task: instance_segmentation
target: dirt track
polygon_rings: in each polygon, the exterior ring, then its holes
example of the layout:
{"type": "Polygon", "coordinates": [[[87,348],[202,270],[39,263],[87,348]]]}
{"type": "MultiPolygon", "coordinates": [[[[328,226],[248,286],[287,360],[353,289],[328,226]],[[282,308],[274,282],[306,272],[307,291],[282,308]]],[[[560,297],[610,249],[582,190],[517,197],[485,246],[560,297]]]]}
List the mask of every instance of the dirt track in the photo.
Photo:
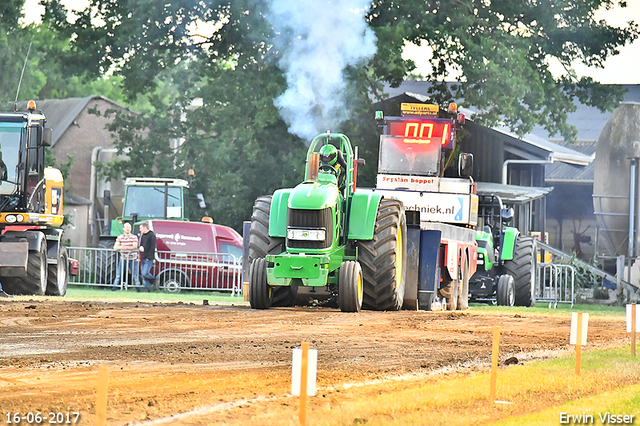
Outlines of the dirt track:
{"type": "MultiPolygon", "coordinates": [[[[501,360],[514,356],[522,362],[533,357],[543,357],[568,351],[569,318],[529,314],[525,308],[518,314],[463,312],[363,312],[359,314],[347,314],[328,308],[285,308],[257,311],[244,306],[212,306],[177,304],[104,303],[37,299],[33,300],[11,300],[0,305],[0,326],[2,330],[2,350],[0,358],[0,415],[6,424],[6,412],[80,412],[80,424],[95,424],[95,401],[98,365],[109,367],[108,424],[146,423],[182,412],[200,409],[200,414],[190,413],[181,420],[174,418],[165,424],[209,424],[244,419],[250,424],[251,413],[243,408],[242,400],[254,398],[286,398],[290,388],[291,349],[306,340],[319,350],[318,383],[319,388],[439,369],[480,366],[484,369],[490,360],[492,327],[501,326],[501,360]]],[[[623,318],[591,317],[589,327],[589,348],[627,344],[623,318]]]]}

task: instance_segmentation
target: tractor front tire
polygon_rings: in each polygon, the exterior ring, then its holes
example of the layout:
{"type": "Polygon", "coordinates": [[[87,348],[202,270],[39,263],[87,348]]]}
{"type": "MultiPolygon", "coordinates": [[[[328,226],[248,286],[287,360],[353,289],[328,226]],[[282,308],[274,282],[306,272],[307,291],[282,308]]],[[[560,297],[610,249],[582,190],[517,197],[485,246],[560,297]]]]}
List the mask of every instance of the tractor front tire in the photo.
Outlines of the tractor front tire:
{"type": "Polygon", "coordinates": [[[48,280],[46,292],[46,295],[57,296],[63,296],[66,294],[69,280],[69,265],[67,248],[64,245],[60,244],[57,256],[57,263],[48,266],[48,280]]]}
{"type": "Polygon", "coordinates": [[[249,301],[252,309],[269,309],[272,304],[272,291],[267,282],[266,267],[266,262],[264,258],[259,258],[253,260],[250,266],[249,273],[249,301]]]}
{"type": "Polygon", "coordinates": [[[535,306],[535,292],[537,268],[537,248],[536,241],[533,237],[525,236],[518,236],[514,249],[514,254],[513,259],[505,262],[504,267],[506,273],[512,275],[514,279],[515,295],[515,305],[520,306],[531,307],[535,306]]]}
{"type": "Polygon", "coordinates": [[[339,287],[338,292],[338,303],[342,312],[359,312],[361,309],[363,301],[363,293],[362,272],[360,264],[354,261],[343,261],[339,270],[339,279],[338,283],[339,287]]]}
{"type": "MultiPolygon", "coordinates": [[[[269,221],[272,199],[271,195],[257,197],[255,201],[251,218],[249,245],[249,261],[251,266],[253,260],[262,258],[263,259],[269,254],[281,254],[285,249],[285,245],[284,238],[269,236],[269,221]]],[[[271,293],[272,300],[270,306],[278,307],[291,306],[295,303],[297,296],[297,286],[292,286],[283,287],[279,286],[273,287],[271,293]]],[[[251,286],[249,290],[251,293],[251,286]]]]}
{"type": "Polygon", "coordinates": [[[496,291],[497,305],[500,306],[515,306],[515,291],[514,280],[512,276],[508,274],[504,274],[499,277],[497,285],[497,293],[496,291]]]}
{"type": "Polygon", "coordinates": [[[379,204],[375,223],[374,235],[372,240],[358,242],[358,260],[362,267],[363,285],[363,306],[368,309],[384,311],[397,311],[402,307],[405,289],[406,273],[405,263],[406,255],[406,218],[403,205],[400,201],[391,199],[382,199],[379,204]]]}

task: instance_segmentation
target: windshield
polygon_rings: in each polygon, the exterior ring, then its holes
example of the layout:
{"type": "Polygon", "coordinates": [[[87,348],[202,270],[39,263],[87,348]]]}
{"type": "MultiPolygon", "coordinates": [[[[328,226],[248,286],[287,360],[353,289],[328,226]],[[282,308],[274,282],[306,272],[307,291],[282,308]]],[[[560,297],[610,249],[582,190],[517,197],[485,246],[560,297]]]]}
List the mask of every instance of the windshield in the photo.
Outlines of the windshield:
{"type": "Polygon", "coordinates": [[[378,173],[422,175],[437,175],[439,170],[441,138],[430,138],[406,137],[383,135],[380,138],[380,151],[378,173]]]}
{"type": "MultiPolygon", "coordinates": [[[[131,217],[133,213],[137,213],[139,218],[164,218],[164,186],[129,186],[126,191],[126,195],[124,217],[131,217]]],[[[179,218],[183,217],[182,206],[182,187],[168,187],[167,217],[172,218],[179,218]]]]}
{"type": "Polygon", "coordinates": [[[17,180],[16,176],[20,150],[20,141],[21,133],[23,129],[19,127],[14,128],[0,127],[0,178],[1,182],[0,187],[0,194],[10,194],[14,191],[17,180]]]}

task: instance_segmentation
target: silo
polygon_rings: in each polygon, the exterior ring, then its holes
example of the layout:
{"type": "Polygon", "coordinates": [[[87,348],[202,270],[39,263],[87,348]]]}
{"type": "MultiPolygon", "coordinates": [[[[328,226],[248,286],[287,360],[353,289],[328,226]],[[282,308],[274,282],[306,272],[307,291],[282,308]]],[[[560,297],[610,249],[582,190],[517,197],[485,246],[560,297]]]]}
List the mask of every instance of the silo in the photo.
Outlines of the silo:
{"type": "MultiPolygon", "coordinates": [[[[640,103],[624,103],[614,111],[602,132],[598,140],[594,165],[594,209],[599,227],[598,240],[599,255],[611,256],[628,255],[628,243],[630,224],[629,216],[630,208],[629,200],[631,191],[637,192],[640,183],[637,178],[631,183],[631,174],[634,168],[638,170],[638,166],[632,167],[632,159],[640,157],[640,103]]],[[[636,212],[635,216],[634,231],[637,238],[639,226],[637,218],[638,207],[634,206],[636,212]]],[[[639,255],[637,248],[632,255],[639,255]]]]}

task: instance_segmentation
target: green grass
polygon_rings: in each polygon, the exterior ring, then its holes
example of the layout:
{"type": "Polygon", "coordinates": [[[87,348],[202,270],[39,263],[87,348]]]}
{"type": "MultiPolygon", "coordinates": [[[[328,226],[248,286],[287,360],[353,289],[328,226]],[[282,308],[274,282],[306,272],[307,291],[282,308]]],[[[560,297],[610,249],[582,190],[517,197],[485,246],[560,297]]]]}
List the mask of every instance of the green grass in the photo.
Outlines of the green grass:
{"type": "Polygon", "coordinates": [[[139,301],[177,303],[180,302],[188,303],[192,302],[202,303],[206,298],[211,304],[217,303],[243,305],[249,303],[243,301],[243,295],[231,296],[231,292],[199,292],[185,291],[178,293],[168,293],[161,291],[149,293],[137,292],[133,289],[125,291],[112,291],[108,289],[79,286],[69,286],[67,293],[64,299],[69,300],[96,301],[139,301]]]}
{"type": "MultiPolygon", "coordinates": [[[[600,424],[598,413],[637,415],[633,424],[640,424],[640,371],[637,358],[630,355],[630,346],[616,349],[587,351],[583,353],[581,375],[574,374],[575,354],[569,354],[556,359],[528,362],[508,367],[501,367],[497,374],[497,403],[488,401],[490,382],[489,366],[480,372],[454,373],[398,383],[389,382],[379,385],[379,389],[371,389],[369,397],[363,398],[359,395],[350,396],[348,391],[340,392],[344,402],[336,406],[325,407],[321,404],[314,408],[313,417],[319,419],[309,425],[345,425],[366,424],[370,426],[438,425],[447,426],[466,426],[471,424],[522,425],[560,425],[560,412],[575,415],[586,413],[594,416],[595,424],[600,424]]],[[[279,423],[261,423],[270,426],[279,423]]]]}

